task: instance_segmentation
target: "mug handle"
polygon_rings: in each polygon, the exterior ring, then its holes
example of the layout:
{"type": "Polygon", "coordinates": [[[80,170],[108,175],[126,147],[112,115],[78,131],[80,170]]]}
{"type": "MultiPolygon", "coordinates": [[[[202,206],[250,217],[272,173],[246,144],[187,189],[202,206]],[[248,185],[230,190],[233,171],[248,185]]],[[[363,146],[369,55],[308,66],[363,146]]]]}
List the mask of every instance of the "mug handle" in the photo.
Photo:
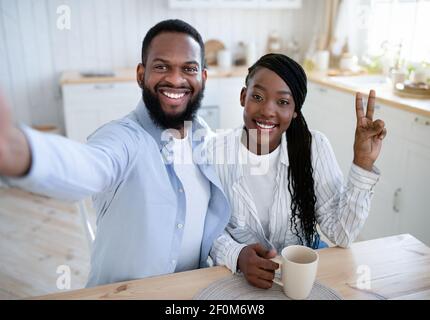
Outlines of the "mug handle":
{"type": "MultiPolygon", "coordinates": [[[[282,257],[279,255],[278,254],[275,258],[269,259],[272,261],[279,264],[279,268],[276,270],[281,270],[282,262],[282,257]]],[[[283,285],[282,280],[276,277],[276,271],[275,273],[275,279],[274,277],[273,282],[281,286],[282,287],[283,285]]],[[[280,271],[279,274],[281,274],[280,271]]]]}

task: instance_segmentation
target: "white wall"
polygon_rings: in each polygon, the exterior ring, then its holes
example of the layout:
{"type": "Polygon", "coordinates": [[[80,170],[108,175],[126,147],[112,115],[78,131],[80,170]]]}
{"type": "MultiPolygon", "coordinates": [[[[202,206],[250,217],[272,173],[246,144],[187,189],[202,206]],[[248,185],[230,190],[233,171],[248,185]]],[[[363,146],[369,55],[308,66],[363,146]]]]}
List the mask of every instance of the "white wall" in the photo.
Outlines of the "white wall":
{"type": "Polygon", "coordinates": [[[123,67],[135,67],[140,59],[141,42],[147,30],[158,21],[168,18],[179,18],[188,22],[198,29],[205,40],[212,38],[220,39],[232,50],[238,41],[256,41],[258,48],[258,53],[262,55],[269,33],[276,29],[285,41],[290,39],[294,36],[305,49],[313,31],[318,13],[322,11],[323,1],[303,0],[303,7],[299,10],[214,9],[168,9],[168,0],[4,0],[0,0],[0,87],[10,102],[16,119],[29,125],[54,124],[63,129],[63,117],[59,78],[63,70],[75,70],[123,67]],[[57,28],[57,7],[64,4],[71,8],[71,30],[61,30],[57,28]]]}

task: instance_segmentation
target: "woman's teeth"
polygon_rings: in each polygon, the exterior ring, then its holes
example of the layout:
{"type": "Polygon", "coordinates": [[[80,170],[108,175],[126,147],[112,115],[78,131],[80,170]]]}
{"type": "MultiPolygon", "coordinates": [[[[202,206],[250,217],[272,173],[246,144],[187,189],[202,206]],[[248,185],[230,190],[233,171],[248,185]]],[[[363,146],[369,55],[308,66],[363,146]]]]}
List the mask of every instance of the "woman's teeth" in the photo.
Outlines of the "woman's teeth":
{"type": "Polygon", "coordinates": [[[174,99],[178,99],[182,98],[185,94],[186,93],[173,93],[164,91],[161,93],[169,98],[174,99]]]}
{"type": "Polygon", "coordinates": [[[264,124],[260,122],[256,121],[256,123],[260,128],[265,129],[272,129],[277,125],[273,124],[264,124]]]}

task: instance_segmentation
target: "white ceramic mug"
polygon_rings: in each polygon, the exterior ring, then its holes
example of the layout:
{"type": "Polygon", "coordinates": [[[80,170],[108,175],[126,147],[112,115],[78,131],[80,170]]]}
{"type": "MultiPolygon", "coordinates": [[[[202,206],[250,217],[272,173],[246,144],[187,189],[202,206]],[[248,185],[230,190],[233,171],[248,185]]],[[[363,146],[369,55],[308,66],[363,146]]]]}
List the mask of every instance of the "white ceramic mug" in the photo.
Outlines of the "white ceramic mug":
{"type": "Polygon", "coordinates": [[[282,286],[285,294],[292,299],[298,300],[307,298],[311,291],[316,278],[319,257],[318,253],[314,250],[305,246],[297,245],[293,245],[284,248],[281,252],[281,258],[274,258],[272,260],[280,264],[281,274],[281,281],[274,279],[274,282],[282,286]]]}

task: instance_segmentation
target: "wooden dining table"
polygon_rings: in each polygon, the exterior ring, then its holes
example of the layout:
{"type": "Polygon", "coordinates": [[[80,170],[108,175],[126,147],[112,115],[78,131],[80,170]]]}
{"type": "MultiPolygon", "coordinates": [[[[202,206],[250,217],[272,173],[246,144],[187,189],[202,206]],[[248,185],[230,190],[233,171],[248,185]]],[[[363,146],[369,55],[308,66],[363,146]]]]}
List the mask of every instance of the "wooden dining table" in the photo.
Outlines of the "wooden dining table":
{"type": "MultiPolygon", "coordinates": [[[[334,290],[344,299],[430,299],[430,248],[409,234],[404,234],[354,243],[349,248],[332,247],[318,250],[319,256],[319,263],[317,275],[317,281],[334,290]]],[[[34,299],[142,299],[183,300],[192,299],[200,291],[218,280],[230,275],[230,271],[222,265],[195,270],[128,281],[35,297],[34,299]]]]}

